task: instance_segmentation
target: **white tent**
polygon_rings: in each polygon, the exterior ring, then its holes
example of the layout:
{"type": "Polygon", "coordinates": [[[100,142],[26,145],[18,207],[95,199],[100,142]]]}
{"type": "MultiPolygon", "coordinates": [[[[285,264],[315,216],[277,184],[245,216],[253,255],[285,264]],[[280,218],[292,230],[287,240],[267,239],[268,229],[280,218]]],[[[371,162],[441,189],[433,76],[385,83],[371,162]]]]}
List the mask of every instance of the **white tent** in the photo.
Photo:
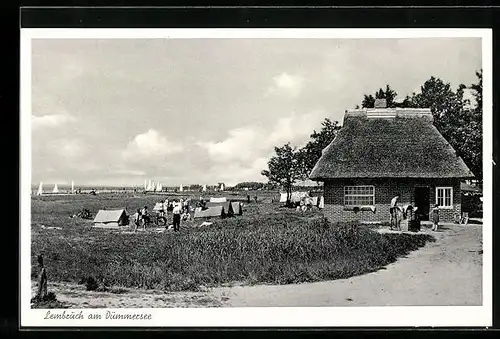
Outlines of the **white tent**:
{"type": "Polygon", "coordinates": [[[99,210],[95,217],[94,222],[94,227],[111,228],[117,228],[121,226],[126,226],[129,224],[128,215],[125,209],[121,209],[117,210],[99,210]]]}
{"type": "MultiPolygon", "coordinates": [[[[295,203],[300,201],[301,199],[306,197],[310,197],[310,196],[308,192],[303,192],[297,191],[299,192],[292,192],[290,200],[295,203]]],[[[286,202],[287,197],[287,193],[280,193],[280,202],[286,202]]]]}
{"type": "Polygon", "coordinates": [[[206,185],[203,185],[202,191],[205,192],[207,189],[206,185]]]}
{"type": "Polygon", "coordinates": [[[183,192],[183,185],[181,184],[179,188],[179,192],[183,192]]]}
{"type": "Polygon", "coordinates": [[[52,192],[53,193],[59,193],[59,192],[57,184],[55,184],[53,189],[52,192]]]}
{"type": "Polygon", "coordinates": [[[210,200],[211,203],[218,203],[225,202],[227,201],[226,197],[222,197],[218,198],[211,197],[210,200]]]}
{"type": "Polygon", "coordinates": [[[40,182],[37,193],[35,194],[38,195],[42,195],[43,193],[43,182],[40,182]]]}

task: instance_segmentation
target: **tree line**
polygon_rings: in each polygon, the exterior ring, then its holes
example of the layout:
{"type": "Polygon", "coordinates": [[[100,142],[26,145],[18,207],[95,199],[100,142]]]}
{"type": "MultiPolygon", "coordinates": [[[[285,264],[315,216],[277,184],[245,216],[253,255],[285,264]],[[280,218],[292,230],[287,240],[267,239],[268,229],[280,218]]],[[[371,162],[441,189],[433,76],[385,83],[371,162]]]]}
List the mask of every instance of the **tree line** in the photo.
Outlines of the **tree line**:
{"type": "MultiPolygon", "coordinates": [[[[386,99],[387,107],[392,108],[430,108],[434,118],[434,125],[464,161],[474,174],[477,180],[481,183],[483,174],[482,163],[482,101],[483,87],[482,82],[483,74],[481,70],[476,72],[476,82],[468,86],[461,84],[454,90],[450,83],[432,76],[421,86],[419,93],[413,93],[398,101],[397,97],[398,93],[388,84],[373,94],[365,94],[361,102],[361,108],[372,108],[376,99],[386,99]],[[464,97],[465,89],[470,89],[474,99],[474,104],[464,97]]],[[[291,196],[292,188],[295,182],[307,179],[314,166],[321,156],[323,149],[333,141],[341,127],[338,122],[325,118],[319,131],[314,130],[305,146],[301,148],[293,146],[289,143],[274,147],[274,154],[268,162],[268,168],[260,173],[267,178],[269,183],[280,187],[286,191],[289,201],[291,196]]],[[[360,108],[359,104],[355,108],[360,108]]]]}

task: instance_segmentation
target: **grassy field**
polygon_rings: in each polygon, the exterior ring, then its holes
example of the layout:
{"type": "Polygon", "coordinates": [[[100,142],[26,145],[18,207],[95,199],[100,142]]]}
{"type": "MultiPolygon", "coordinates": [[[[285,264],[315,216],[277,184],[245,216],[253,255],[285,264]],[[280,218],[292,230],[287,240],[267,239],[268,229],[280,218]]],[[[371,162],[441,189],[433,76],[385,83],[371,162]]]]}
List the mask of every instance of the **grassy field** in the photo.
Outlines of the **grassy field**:
{"type": "MultiPolygon", "coordinates": [[[[92,221],[68,217],[86,207],[93,213],[102,208],[125,208],[131,212],[145,205],[151,206],[165,196],[126,193],[116,194],[32,197],[32,279],[36,271],[36,256],[43,253],[50,280],[54,281],[84,283],[92,279],[107,286],[163,289],[169,291],[196,291],[202,286],[215,286],[236,282],[245,284],[266,283],[284,284],[344,278],[377,270],[434,239],[428,235],[390,234],[381,234],[356,225],[333,225],[327,222],[318,210],[300,213],[292,209],[282,208],[279,203],[271,203],[271,198],[278,193],[258,191],[258,203],[253,202],[244,206],[243,216],[214,221],[211,226],[197,227],[203,221],[197,220],[181,224],[181,232],[140,232],[133,234],[115,230],[92,228],[92,221]],[[61,229],[44,229],[40,225],[61,227],[61,229]]],[[[229,198],[244,199],[248,193],[252,198],[256,192],[243,192],[238,196],[225,195],[229,198]]],[[[198,199],[200,193],[196,193],[193,198],[198,199]]]]}

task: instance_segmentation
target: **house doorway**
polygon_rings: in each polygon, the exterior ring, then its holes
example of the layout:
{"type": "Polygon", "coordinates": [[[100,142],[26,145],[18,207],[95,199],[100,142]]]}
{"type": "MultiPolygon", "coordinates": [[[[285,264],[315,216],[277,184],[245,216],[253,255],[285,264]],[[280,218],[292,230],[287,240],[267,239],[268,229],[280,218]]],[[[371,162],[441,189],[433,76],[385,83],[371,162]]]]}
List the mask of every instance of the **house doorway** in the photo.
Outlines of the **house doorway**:
{"type": "Polygon", "coordinates": [[[422,221],[428,221],[429,219],[430,203],[430,188],[428,187],[415,187],[415,193],[414,191],[415,201],[415,206],[418,207],[417,213],[422,221]]]}

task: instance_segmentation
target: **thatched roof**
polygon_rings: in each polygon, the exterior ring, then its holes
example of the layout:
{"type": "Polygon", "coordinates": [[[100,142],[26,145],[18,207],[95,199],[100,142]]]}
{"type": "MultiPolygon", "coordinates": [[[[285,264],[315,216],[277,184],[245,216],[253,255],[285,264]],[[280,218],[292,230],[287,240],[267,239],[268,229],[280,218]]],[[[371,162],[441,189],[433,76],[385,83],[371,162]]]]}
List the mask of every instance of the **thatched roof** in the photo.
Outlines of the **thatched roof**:
{"type": "Polygon", "coordinates": [[[472,178],[473,174],[450,145],[433,125],[430,110],[400,109],[374,109],[349,111],[345,114],[343,126],[333,142],[323,150],[323,154],[310,174],[310,179],[322,181],[326,179],[343,178],[377,178],[381,177],[414,178],[472,178]]]}

